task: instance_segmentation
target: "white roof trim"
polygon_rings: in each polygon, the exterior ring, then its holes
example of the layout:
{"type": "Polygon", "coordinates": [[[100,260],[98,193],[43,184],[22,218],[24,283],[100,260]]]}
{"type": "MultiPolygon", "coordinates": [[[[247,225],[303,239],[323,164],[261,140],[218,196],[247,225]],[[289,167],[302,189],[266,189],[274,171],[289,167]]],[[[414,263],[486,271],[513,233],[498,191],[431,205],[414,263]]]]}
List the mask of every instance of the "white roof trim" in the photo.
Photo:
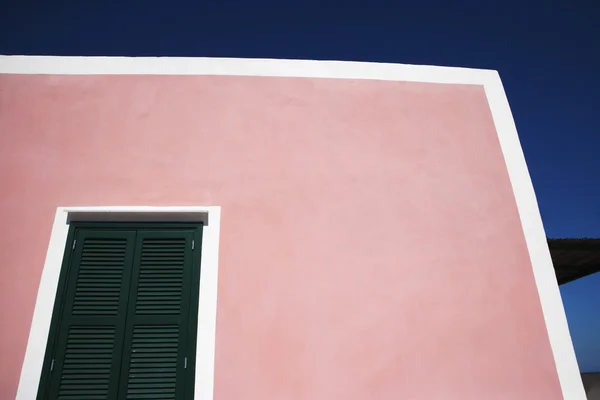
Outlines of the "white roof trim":
{"type": "Polygon", "coordinates": [[[163,75],[224,75],[296,77],[350,79],[363,79],[460,84],[484,84],[491,77],[497,77],[497,72],[492,70],[382,63],[333,61],[217,58],[142,57],[65,57],[43,56],[0,56],[0,73],[13,74],[70,74],[83,75],[140,74],[163,75]]]}

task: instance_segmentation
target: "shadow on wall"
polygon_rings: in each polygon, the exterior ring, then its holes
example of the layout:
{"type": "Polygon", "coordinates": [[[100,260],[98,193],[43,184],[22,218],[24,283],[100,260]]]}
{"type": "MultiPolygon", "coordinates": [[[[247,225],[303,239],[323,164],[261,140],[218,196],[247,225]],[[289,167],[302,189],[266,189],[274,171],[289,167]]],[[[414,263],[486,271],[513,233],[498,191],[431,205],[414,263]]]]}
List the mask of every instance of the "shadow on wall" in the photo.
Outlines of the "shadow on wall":
{"type": "Polygon", "coordinates": [[[600,373],[583,373],[582,378],[587,397],[588,400],[600,400],[600,373]]]}

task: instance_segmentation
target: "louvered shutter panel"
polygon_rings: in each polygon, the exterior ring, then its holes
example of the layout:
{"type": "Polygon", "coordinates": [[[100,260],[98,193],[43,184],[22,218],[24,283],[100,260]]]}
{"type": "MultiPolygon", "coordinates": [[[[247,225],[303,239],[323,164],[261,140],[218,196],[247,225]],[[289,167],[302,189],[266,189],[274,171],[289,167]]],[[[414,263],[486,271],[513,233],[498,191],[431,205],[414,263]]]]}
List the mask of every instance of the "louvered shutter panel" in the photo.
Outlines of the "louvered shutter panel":
{"type": "Polygon", "coordinates": [[[76,234],[76,245],[71,258],[60,320],[56,334],[57,338],[53,355],[53,366],[49,381],[49,387],[46,398],[50,400],[92,400],[115,399],[118,389],[122,347],[125,330],[125,325],[131,274],[130,266],[133,261],[135,238],[135,231],[87,230],[78,230],[76,234]]]}
{"type": "Polygon", "coordinates": [[[193,265],[192,246],[194,231],[190,230],[172,231],[138,231],[136,242],[136,252],[134,261],[121,375],[120,399],[184,399],[186,388],[186,373],[189,369],[193,354],[188,354],[191,282],[193,265]]]}

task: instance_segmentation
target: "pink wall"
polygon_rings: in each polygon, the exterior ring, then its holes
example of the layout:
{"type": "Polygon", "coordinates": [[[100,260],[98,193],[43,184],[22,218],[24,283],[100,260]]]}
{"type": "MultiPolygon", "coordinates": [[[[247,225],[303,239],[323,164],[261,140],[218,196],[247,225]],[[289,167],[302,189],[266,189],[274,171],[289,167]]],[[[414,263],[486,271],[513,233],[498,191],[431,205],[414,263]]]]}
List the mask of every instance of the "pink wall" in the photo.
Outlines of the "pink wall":
{"type": "Polygon", "coordinates": [[[0,217],[4,227],[0,234],[0,323],[4,327],[0,342],[0,398],[11,399],[15,394],[56,206],[101,205],[222,205],[215,381],[215,400],[319,399],[471,399],[554,400],[562,397],[515,201],[483,88],[478,86],[355,80],[204,76],[68,76],[0,75],[0,217]]]}

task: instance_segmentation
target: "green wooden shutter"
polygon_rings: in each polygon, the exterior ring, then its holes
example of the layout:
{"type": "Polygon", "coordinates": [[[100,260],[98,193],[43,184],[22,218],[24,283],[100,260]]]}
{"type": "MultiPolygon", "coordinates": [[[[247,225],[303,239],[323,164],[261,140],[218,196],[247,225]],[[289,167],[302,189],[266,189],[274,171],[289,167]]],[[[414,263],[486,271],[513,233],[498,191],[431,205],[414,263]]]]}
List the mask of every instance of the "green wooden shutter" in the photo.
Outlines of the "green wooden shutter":
{"type": "Polygon", "coordinates": [[[131,272],[129,267],[133,261],[135,238],[135,231],[97,230],[84,230],[76,231],[76,240],[68,272],[65,292],[60,313],[55,343],[48,343],[53,349],[49,380],[49,387],[44,397],[48,399],[75,400],[115,399],[118,390],[121,356],[125,327],[131,272]]]}
{"type": "Polygon", "coordinates": [[[186,379],[194,359],[189,341],[190,299],[194,263],[192,250],[194,235],[194,230],[148,231],[138,231],[131,284],[130,297],[121,371],[119,399],[184,399],[192,386],[186,384],[186,379]]]}

